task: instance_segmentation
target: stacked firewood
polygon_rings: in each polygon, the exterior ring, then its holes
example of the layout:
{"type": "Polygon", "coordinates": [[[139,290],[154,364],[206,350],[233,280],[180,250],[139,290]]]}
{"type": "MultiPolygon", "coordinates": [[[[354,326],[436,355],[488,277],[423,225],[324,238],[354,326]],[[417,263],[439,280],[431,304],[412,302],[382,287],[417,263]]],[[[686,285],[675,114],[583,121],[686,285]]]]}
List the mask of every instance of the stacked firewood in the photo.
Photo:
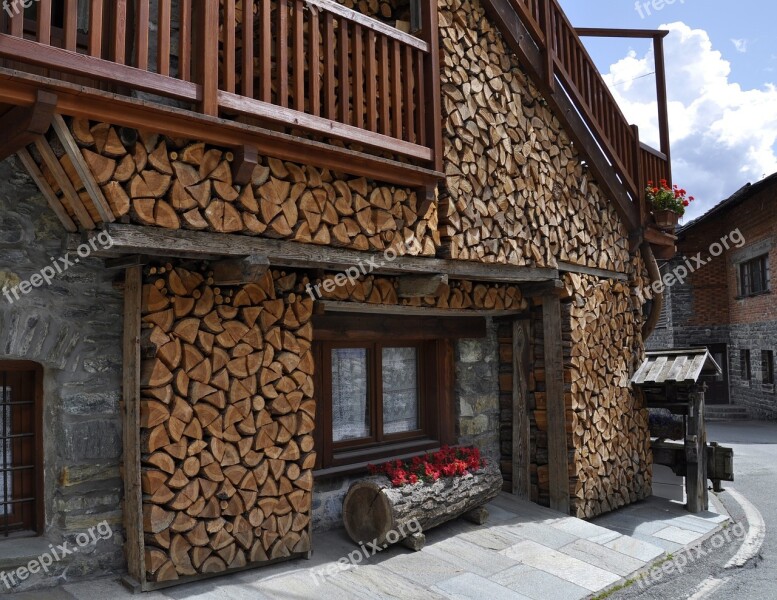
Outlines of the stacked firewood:
{"type": "Polygon", "coordinates": [[[313,301],[289,291],[294,282],[286,275],[267,273],[260,282],[234,287],[217,287],[207,274],[168,265],[148,268],[143,293],[143,343],[141,419],[143,515],[146,573],[149,581],[168,581],[191,575],[213,573],[308,552],[311,548],[309,529],[315,455],[313,434],[315,414],[311,319],[313,301]]]}
{"type": "Polygon", "coordinates": [[[628,262],[627,233],[611,203],[589,177],[573,144],[525,74],[497,31],[486,18],[481,4],[456,0],[441,2],[440,20],[445,167],[448,198],[440,206],[444,234],[443,249],[453,258],[523,265],[555,266],[560,261],[623,272],[628,262]]]}
{"type": "MultiPolygon", "coordinates": [[[[248,185],[238,185],[233,181],[234,152],[199,143],[77,119],[71,122],[72,133],[80,147],[84,159],[117,217],[127,217],[134,223],[171,229],[207,230],[222,233],[238,233],[363,250],[384,250],[396,240],[418,240],[413,246],[419,254],[434,256],[439,238],[435,203],[421,203],[414,190],[383,185],[368,180],[270,158],[260,158],[248,185]]],[[[398,245],[399,252],[405,254],[406,246],[398,245]]]]}
{"type": "Polygon", "coordinates": [[[575,462],[569,466],[574,475],[571,482],[573,509],[579,517],[591,517],[644,498],[651,494],[651,463],[648,412],[630,388],[630,380],[634,366],[644,354],[641,332],[642,322],[642,307],[627,283],[569,274],[565,278],[570,301],[563,305],[564,336],[569,338],[570,346],[565,362],[565,381],[568,385],[567,404],[567,431],[571,436],[575,462]]]}

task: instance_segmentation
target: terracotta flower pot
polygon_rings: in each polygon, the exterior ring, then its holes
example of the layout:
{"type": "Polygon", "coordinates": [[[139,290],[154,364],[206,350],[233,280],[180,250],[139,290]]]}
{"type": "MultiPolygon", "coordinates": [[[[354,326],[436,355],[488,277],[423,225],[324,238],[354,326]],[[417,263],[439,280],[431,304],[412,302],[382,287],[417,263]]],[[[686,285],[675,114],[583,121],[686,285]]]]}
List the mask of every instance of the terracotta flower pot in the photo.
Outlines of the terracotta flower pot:
{"type": "Polygon", "coordinates": [[[666,231],[674,231],[679,223],[680,215],[674,211],[668,210],[657,210],[653,212],[658,227],[666,231]]]}

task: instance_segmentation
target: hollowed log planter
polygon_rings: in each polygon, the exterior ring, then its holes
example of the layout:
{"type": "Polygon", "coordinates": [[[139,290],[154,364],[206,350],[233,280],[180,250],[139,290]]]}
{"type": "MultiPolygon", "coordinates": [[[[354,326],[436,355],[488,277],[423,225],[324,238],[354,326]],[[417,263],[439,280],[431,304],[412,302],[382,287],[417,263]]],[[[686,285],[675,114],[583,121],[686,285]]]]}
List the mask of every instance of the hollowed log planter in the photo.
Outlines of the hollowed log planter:
{"type": "Polygon", "coordinates": [[[657,226],[664,231],[671,232],[675,231],[679,222],[680,216],[678,213],[668,210],[657,210],[653,212],[657,226]]]}
{"type": "Polygon", "coordinates": [[[373,542],[381,546],[396,542],[419,530],[425,531],[479,508],[493,499],[500,493],[503,483],[501,474],[497,466],[489,466],[480,471],[463,477],[443,478],[432,484],[421,483],[394,488],[385,476],[374,477],[354,483],[350,488],[344,500],[343,515],[346,532],[355,543],[373,542]],[[418,525],[412,522],[417,519],[418,525]]]}

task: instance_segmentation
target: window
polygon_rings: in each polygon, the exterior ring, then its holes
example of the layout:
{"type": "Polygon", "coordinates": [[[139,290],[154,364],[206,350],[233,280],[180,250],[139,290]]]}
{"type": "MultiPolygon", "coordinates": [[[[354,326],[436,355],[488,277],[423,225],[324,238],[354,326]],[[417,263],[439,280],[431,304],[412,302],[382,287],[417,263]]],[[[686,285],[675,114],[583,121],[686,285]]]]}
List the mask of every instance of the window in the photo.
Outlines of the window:
{"type": "Polygon", "coordinates": [[[40,367],[28,362],[0,362],[0,538],[20,533],[40,532],[42,523],[42,471],[40,447],[41,435],[40,405],[42,377],[40,367]]]}
{"type": "Polygon", "coordinates": [[[450,327],[435,325],[434,321],[407,317],[375,318],[365,315],[345,320],[343,315],[321,315],[314,318],[316,370],[316,393],[319,400],[316,431],[319,475],[360,471],[369,463],[415,454],[454,442],[453,406],[452,401],[453,346],[451,339],[440,339],[440,335],[451,335],[450,327]]]}
{"type": "Polygon", "coordinates": [[[750,350],[740,350],[740,367],[742,379],[749,381],[752,379],[751,360],[750,350]]]}
{"type": "Polygon", "coordinates": [[[756,258],[740,264],[740,297],[746,297],[753,296],[765,293],[769,291],[769,272],[768,255],[763,255],[756,258]]]}
{"type": "Polygon", "coordinates": [[[774,352],[770,350],[764,350],[762,353],[762,383],[769,385],[774,385],[775,381],[774,364],[774,352]]]}

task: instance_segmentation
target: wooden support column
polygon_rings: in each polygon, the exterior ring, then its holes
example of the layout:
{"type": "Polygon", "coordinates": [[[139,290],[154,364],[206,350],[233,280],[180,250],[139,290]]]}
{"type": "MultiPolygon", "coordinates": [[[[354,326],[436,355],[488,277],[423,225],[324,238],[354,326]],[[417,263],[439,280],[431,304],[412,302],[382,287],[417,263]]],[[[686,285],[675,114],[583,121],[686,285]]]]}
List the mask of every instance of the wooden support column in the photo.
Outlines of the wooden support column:
{"type": "Polygon", "coordinates": [[[145,581],[145,559],[143,549],[143,522],[140,453],[140,353],[142,289],[142,266],[132,266],[126,270],[124,296],[123,373],[122,385],[123,391],[123,446],[124,496],[124,523],[126,543],[125,550],[129,576],[139,585],[145,581]]]}
{"type": "Polygon", "coordinates": [[[542,297],[547,408],[550,494],[550,508],[569,515],[570,505],[567,438],[565,420],[564,382],[561,313],[560,298],[556,295],[547,295],[542,297]]]}
{"type": "Polygon", "coordinates": [[[689,396],[690,409],[685,442],[685,449],[687,470],[686,475],[686,489],[688,501],[688,511],[692,513],[698,513],[708,509],[706,440],[706,432],[704,420],[704,387],[697,387],[689,396]]]}
{"type": "Polygon", "coordinates": [[[57,103],[57,96],[46,91],[38,90],[35,103],[31,106],[18,106],[10,110],[0,118],[0,160],[3,160],[32,143],[48,131],[57,103]]]}
{"type": "Polygon", "coordinates": [[[512,327],[513,362],[512,433],[512,493],[519,498],[527,501],[531,499],[530,452],[530,423],[528,403],[529,350],[531,337],[529,320],[515,320],[512,327]]]}

